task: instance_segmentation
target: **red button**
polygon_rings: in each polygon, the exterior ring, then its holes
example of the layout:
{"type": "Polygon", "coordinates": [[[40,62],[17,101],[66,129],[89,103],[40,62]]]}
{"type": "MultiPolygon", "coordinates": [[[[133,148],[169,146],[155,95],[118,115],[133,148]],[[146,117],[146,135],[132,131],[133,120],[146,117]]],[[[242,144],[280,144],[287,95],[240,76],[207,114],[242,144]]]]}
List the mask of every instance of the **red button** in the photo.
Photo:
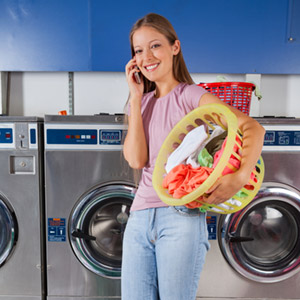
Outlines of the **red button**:
{"type": "Polygon", "coordinates": [[[92,139],[96,139],[96,136],[94,135],[91,136],[92,139]]]}
{"type": "Polygon", "coordinates": [[[6,133],[5,136],[7,138],[11,138],[11,134],[10,133],[6,133]]]}
{"type": "Polygon", "coordinates": [[[65,139],[70,139],[72,137],[69,135],[64,136],[67,138],[65,139]]]}

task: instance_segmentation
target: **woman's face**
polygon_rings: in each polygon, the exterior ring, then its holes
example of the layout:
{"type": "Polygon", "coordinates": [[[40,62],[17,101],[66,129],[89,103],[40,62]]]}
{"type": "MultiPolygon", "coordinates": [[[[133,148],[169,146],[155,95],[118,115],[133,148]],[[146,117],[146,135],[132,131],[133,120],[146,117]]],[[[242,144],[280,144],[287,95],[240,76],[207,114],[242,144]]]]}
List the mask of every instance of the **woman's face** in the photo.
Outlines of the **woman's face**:
{"type": "Polygon", "coordinates": [[[155,29],[151,27],[147,26],[143,26],[135,32],[132,39],[135,56],[137,65],[141,71],[144,76],[149,80],[157,83],[163,81],[172,80],[174,79],[173,72],[173,56],[178,54],[180,47],[180,43],[177,39],[173,45],[170,44],[166,37],[155,29]]]}

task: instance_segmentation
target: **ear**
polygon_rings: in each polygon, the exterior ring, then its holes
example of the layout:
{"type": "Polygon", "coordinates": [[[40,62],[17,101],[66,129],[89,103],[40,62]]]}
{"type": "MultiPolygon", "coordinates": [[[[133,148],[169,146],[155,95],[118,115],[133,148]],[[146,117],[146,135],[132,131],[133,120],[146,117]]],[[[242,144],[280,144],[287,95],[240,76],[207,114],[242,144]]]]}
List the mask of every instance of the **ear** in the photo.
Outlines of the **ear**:
{"type": "Polygon", "coordinates": [[[175,40],[175,41],[172,47],[173,49],[173,55],[177,55],[179,53],[180,49],[180,41],[179,40],[175,40]]]}

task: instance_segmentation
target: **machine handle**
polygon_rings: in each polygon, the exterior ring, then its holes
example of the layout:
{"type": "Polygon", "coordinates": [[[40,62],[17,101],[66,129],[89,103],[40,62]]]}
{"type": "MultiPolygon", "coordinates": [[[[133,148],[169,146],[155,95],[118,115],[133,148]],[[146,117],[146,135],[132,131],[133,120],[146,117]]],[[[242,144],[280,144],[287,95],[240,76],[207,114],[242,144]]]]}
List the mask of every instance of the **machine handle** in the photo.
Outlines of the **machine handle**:
{"type": "Polygon", "coordinates": [[[79,238],[87,240],[96,240],[96,237],[90,235],[83,232],[79,229],[76,229],[76,231],[73,231],[72,234],[73,237],[79,238]]]}
{"type": "Polygon", "coordinates": [[[253,239],[255,238],[249,237],[245,237],[239,236],[229,235],[229,242],[234,243],[247,242],[255,240],[253,239]]]}

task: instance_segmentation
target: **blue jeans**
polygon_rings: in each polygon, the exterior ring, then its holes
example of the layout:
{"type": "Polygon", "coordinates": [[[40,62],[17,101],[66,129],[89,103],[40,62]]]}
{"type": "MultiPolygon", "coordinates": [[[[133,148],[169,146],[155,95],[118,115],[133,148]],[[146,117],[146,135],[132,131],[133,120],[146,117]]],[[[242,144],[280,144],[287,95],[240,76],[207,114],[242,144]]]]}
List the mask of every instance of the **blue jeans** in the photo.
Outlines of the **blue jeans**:
{"type": "Polygon", "coordinates": [[[154,208],[131,212],[125,231],[123,243],[122,278],[122,300],[195,300],[200,275],[204,262],[207,251],[209,247],[206,223],[206,214],[200,213],[199,209],[189,209],[184,206],[168,207],[154,208]]]}

